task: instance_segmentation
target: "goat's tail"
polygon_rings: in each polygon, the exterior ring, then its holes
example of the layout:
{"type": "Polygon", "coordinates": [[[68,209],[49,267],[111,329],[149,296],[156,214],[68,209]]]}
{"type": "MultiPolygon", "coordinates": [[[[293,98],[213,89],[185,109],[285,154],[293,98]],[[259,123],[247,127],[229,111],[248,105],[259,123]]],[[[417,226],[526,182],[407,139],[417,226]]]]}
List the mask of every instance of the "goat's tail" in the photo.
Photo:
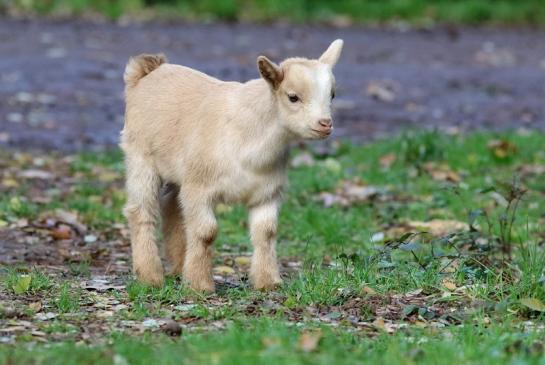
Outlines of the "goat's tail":
{"type": "Polygon", "coordinates": [[[165,55],[161,54],[143,54],[133,57],[132,56],[126,66],[124,73],[124,81],[127,88],[135,87],[138,81],[157,68],[161,65],[167,62],[165,55]]]}

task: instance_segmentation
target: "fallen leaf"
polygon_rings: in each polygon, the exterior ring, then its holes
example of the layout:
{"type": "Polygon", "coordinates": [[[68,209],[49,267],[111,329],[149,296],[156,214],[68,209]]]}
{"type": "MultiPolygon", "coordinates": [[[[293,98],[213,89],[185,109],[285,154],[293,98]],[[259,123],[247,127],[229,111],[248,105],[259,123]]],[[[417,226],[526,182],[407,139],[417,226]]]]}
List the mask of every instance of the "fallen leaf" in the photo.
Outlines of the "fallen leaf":
{"type": "Polygon", "coordinates": [[[281,344],[280,340],[278,338],[274,337],[265,337],[262,339],[262,343],[266,348],[276,347],[281,344]]]}
{"type": "Polygon", "coordinates": [[[299,349],[305,352],[311,352],[317,349],[319,342],[323,335],[320,331],[304,331],[299,338],[298,345],[299,349]]]}
{"type": "Polygon", "coordinates": [[[457,231],[465,231],[469,229],[468,224],[464,222],[453,220],[447,220],[435,219],[427,222],[419,221],[411,221],[407,222],[410,228],[421,230],[429,232],[432,236],[441,236],[457,231]]]}
{"type": "Polygon", "coordinates": [[[314,158],[311,154],[307,152],[303,152],[294,157],[291,162],[291,166],[295,167],[308,166],[312,166],[316,163],[314,158]]]}
{"type": "Polygon", "coordinates": [[[196,304],[181,304],[183,305],[178,305],[173,308],[180,311],[189,311],[196,307],[196,304]]]}
{"type": "Polygon", "coordinates": [[[87,243],[92,243],[97,241],[97,237],[95,235],[89,234],[90,235],[85,235],[84,238],[84,242],[87,243]]]}
{"type": "Polygon", "coordinates": [[[333,205],[349,206],[355,203],[359,203],[366,202],[384,193],[384,190],[374,186],[367,186],[362,184],[358,181],[343,181],[334,193],[326,192],[320,193],[319,198],[323,202],[324,206],[329,207],[333,205]]]}
{"type": "Polygon", "coordinates": [[[72,236],[72,231],[69,225],[62,224],[50,231],[50,234],[54,239],[59,240],[70,239],[72,236]]]}
{"type": "Polygon", "coordinates": [[[98,176],[98,180],[102,182],[112,182],[119,178],[120,178],[120,174],[112,171],[102,171],[98,176]]]}
{"type": "Polygon", "coordinates": [[[27,179],[33,179],[48,180],[53,178],[54,176],[52,173],[47,171],[34,169],[28,169],[30,170],[25,170],[20,172],[18,175],[20,178],[27,179]]]}
{"type": "Polygon", "coordinates": [[[16,180],[12,178],[4,178],[2,181],[2,185],[7,188],[19,187],[19,182],[16,180]]]}
{"type": "Polygon", "coordinates": [[[324,160],[323,164],[326,169],[336,174],[340,173],[342,169],[342,164],[341,166],[340,162],[335,159],[330,157],[325,160],[324,160]]]}
{"type": "Polygon", "coordinates": [[[39,320],[44,321],[55,318],[59,315],[57,314],[52,312],[49,312],[45,313],[37,313],[34,317],[34,318],[39,320]]]}
{"type": "Polygon", "coordinates": [[[378,317],[378,318],[375,319],[372,324],[374,327],[380,330],[385,330],[385,322],[383,318],[378,317]]]}
{"type": "Polygon", "coordinates": [[[159,326],[159,324],[157,320],[153,319],[147,319],[142,322],[142,326],[149,329],[152,328],[158,328],[159,326]]]}
{"type": "Polygon", "coordinates": [[[524,176],[529,175],[541,175],[545,174],[545,165],[521,165],[517,170],[520,174],[524,176]]]}
{"type": "Polygon", "coordinates": [[[247,256],[239,256],[234,259],[236,265],[239,266],[246,266],[250,265],[251,261],[251,258],[247,256]]]}
{"type": "Polygon", "coordinates": [[[507,159],[513,156],[518,150],[517,146],[507,140],[490,140],[487,145],[488,148],[495,157],[501,160],[507,159]]]}
{"type": "Polygon", "coordinates": [[[535,311],[544,312],[545,312],[545,304],[540,300],[536,298],[532,298],[526,297],[528,298],[521,298],[520,303],[529,308],[535,311]]]}
{"type": "Polygon", "coordinates": [[[377,293],[374,289],[368,286],[364,286],[362,289],[362,292],[369,295],[376,295],[377,293]]]}
{"type": "Polygon", "coordinates": [[[382,167],[386,169],[389,169],[395,162],[397,158],[395,154],[394,153],[391,153],[384,155],[378,159],[381,166],[382,167]]]}
{"type": "Polygon", "coordinates": [[[38,312],[40,311],[42,307],[42,303],[39,301],[35,302],[33,302],[28,305],[29,308],[34,312],[38,312]]]}
{"type": "Polygon", "coordinates": [[[79,221],[78,214],[74,212],[59,209],[55,211],[55,218],[62,222],[68,223],[70,225],[76,229],[79,234],[83,234],[87,231],[87,227],[79,221]]]}
{"type": "Polygon", "coordinates": [[[457,288],[456,284],[450,280],[448,279],[443,279],[442,281],[442,285],[447,289],[450,291],[455,291],[457,288]]]}
{"type": "Polygon", "coordinates": [[[232,268],[228,266],[218,266],[213,268],[213,270],[215,274],[222,275],[231,275],[235,273],[235,270],[232,268]]]}
{"type": "Polygon", "coordinates": [[[16,284],[13,284],[12,288],[16,294],[22,294],[28,291],[30,287],[31,279],[32,279],[31,275],[20,275],[15,283],[16,284]]]}
{"type": "Polygon", "coordinates": [[[431,176],[433,180],[438,181],[448,181],[456,183],[460,182],[461,178],[459,174],[451,170],[449,166],[445,164],[437,164],[434,162],[429,162],[423,165],[423,169],[431,176]]]}

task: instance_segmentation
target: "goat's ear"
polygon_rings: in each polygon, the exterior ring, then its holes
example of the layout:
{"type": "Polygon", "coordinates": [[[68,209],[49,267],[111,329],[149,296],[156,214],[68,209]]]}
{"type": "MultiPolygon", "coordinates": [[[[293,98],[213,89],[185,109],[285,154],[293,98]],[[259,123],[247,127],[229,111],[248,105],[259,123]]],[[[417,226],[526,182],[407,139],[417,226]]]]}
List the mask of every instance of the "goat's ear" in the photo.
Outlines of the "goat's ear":
{"type": "Polygon", "coordinates": [[[338,40],[333,41],[326,51],[320,56],[319,61],[323,63],[327,64],[332,68],[334,67],[338,60],[340,56],[343,47],[343,43],[344,43],[342,39],[336,39],[338,40]]]}
{"type": "Polygon", "coordinates": [[[263,79],[270,83],[273,88],[277,89],[283,79],[283,72],[281,68],[276,64],[268,59],[267,57],[263,56],[258,56],[257,61],[258,69],[263,79]]]}

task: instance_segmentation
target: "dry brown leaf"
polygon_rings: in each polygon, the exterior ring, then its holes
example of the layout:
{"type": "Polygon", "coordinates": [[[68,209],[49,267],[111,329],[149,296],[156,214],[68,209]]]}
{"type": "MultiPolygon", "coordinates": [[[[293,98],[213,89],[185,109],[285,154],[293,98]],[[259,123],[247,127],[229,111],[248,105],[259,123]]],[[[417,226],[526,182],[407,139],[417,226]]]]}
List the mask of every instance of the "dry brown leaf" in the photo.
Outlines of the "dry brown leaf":
{"type": "Polygon", "coordinates": [[[61,224],[57,227],[56,227],[50,231],[51,236],[55,239],[57,240],[70,239],[72,236],[72,230],[70,226],[63,224],[61,224]]]}
{"type": "Polygon", "coordinates": [[[407,222],[408,226],[414,229],[422,230],[428,232],[434,236],[441,236],[457,231],[461,231],[468,230],[469,228],[468,224],[464,222],[453,220],[447,220],[435,219],[427,222],[419,221],[411,221],[407,222]]]}
{"type": "Polygon", "coordinates": [[[222,275],[231,275],[235,273],[235,270],[232,268],[228,266],[218,266],[213,268],[213,270],[215,274],[222,275]]]}
{"type": "Polygon", "coordinates": [[[35,302],[33,302],[28,305],[28,306],[31,310],[35,312],[39,312],[40,311],[42,307],[42,303],[39,301],[35,302]]]}
{"type": "Polygon", "coordinates": [[[18,181],[12,178],[4,178],[2,181],[2,185],[5,187],[10,188],[14,187],[18,187],[19,185],[18,181]]]}
{"type": "Polygon", "coordinates": [[[262,344],[266,347],[268,348],[277,346],[281,343],[279,339],[275,337],[264,337],[262,340],[262,344]]]}
{"type": "Polygon", "coordinates": [[[397,156],[393,153],[389,153],[385,155],[384,154],[381,158],[380,156],[379,162],[382,168],[388,169],[394,164],[397,159],[397,156]]]}
{"type": "Polygon", "coordinates": [[[368,286],[364,286],[362,289],[362,292],[366,294],[373,295],[377,294],[377,292],[372,288],[368,286]]]}
{"type": "Polygon", "coordinates": [[[447,289],[450,291],[453,291],[457,289],[457,287],[455,283],[448,279],[443,279],[442,281],[442,285],[447,289]]]}
{"type": "Polygon", "coordinates": [[[447,181],[457,183],[461,181],[460,175],[452,170],[448,165],[444,164],[437,164],[433,162],[429,162],[423,165],[423,169],[431,176],[433,180],[438,181],[447,181]]]}
{"type": "Polygon", "coordinates": [[[516,145],[512,144],[509,140],[490,140],[487,145],[488,148],[496,158],[501,159],[505,159],[510,157],[516,153],[518,149],[516,145]]]}
{"type": "Polygon", "coordinates": [[[299,338],[298,345],[299,349],[305,352],[311,352],[315,350],[318,346],[319,342],[323,335],[321,331],[304,331],[299,338]]]}
{"type": "Polygon", "coordinates": [[[334,205],[349,206],[356,203],[366,202],[374,198],[383,192],[380,188],[373,186],[367,186],[358,181],[343,181],[340,186],[336,189],[335,193],[325,192],[320,193],[319,197],[323,202],[326,207],[334,205]]]}
{"type": "Polygon", "coordinates": [[[251,259],[250,257],[246,256],[238,256],[240,257],[236,257],[234,260],[237,266],[246,266],[250,265],[251,259]]]}
{"type": "Polygon", "coordinates": [[[78,233],[83,235],[87,230],[87,227],[79,221],[79,218],[77,213],[70,211],[68,211],[59,209],[55,211],[55,218],[60,221],[68,224],[75,228],[78,233]]]}
{"type": "Polygon", "coordinates": [[[521,165],[517,170],[520,174],[524,176],[531,175],[541,175],[545,174],[545,165],[521,165]]]}

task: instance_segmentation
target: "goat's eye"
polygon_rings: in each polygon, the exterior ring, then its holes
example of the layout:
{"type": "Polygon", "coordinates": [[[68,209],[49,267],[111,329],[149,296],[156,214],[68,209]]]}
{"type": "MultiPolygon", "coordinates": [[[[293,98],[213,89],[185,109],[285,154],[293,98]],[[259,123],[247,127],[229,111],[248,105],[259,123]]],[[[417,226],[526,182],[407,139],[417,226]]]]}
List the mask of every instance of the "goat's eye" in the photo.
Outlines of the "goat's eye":
{"type": "Polygon", "coordinates": [[[295,103],[299,101],[300,100],[298,96],[294,94],[288,94],[288,98],[290,102],[295,103]]]}
{"type": "Polygon", "coordinates": [[[335,97],[335,91],[332,90],[331,95],[331,99],[334,99],[335,97]]]}

